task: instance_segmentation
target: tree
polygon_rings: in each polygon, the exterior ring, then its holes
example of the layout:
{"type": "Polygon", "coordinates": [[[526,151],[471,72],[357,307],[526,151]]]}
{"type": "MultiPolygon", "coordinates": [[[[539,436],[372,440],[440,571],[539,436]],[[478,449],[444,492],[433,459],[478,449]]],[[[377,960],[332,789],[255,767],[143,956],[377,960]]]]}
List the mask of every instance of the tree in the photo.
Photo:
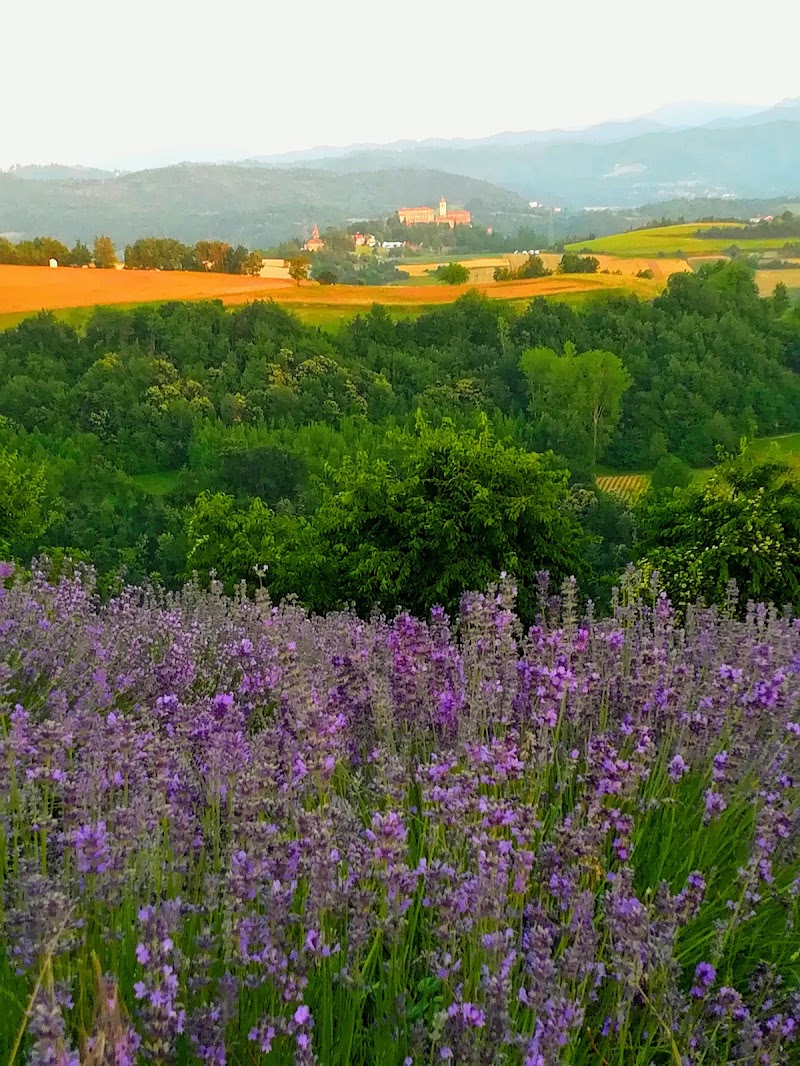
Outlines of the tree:
{"type": "Polygon", "coordinates": [[[669,494],[647,494],[638,510],[638,565],[646,575],[657,570],[661,583],[674,603],[684,605],[703,597],[706,603],[724,603],[729,582],[735,579],[742,600],[771,601],[780,606],[787,604],[800,608],[800,480],[778,456],[761,462],[745,447],[737,455],[723,454],[721,461],[704,482],[669,494]]]}
{"type": "Polygon", "coordinates": [[[599,260],[593,256],[582,256],[573,252],[564,252],[558,269],[560,273],[574,274],[585,273],[596,273],[599,267],[599,260]]]}
{"type": "Polygon", "coordinates": [[[791,306],[791,299],[788,288],[784,282],[779,282],[775,285],[771,299],[771,303],[775,314],[779,317],[787,312],[791,306]]]}
{"type": "Polygon", "coordinates": [[[433,274],[439,282],[443,284],[458,285],[467,283],[469,280],[469,269],[461,263],[455,262],[451,262],[446,265],[439,266],[433,274]]]}
{"type": "Polygon", "coordinates": [[[41,505],[45,488],[44,468],[34,468],[22,461],[16,452],[0,449],[0,561],[10,560],[16,541],[38,537],[45,528],[45,522],[41,513],[41,505]]]}
{"type": "Polygon", "coordinates": [[[116,263],[117,258],[114,245],[110,237],[104,236],[95,237],[93,259],[96,267],[102,269],[113,269],[116,263]]]}
{"type": "Polygon", "coordinates": [[[550,275],[551,272],[546,268],[541,256],[532,253],[523,264],[517,269],[516,276],[520,279],[526,279],[544,277],[550,275]]]}
{"type": "Polygon", "coordinates": [[[613,352],[593,350],[576,357],[577,387],[574,402],[579,411],[585,411],[590,421],[592,438],[591,460],[596,462],[617,426],[621,415],[622,398],[631,384],[632,379],[620,360],[613,352]]]}
{"type": "Polygon", "coordinates": [[[528,380],[531,413],[537,418],[546,433],[561,434],[560,442],[580,451],[595,464],[608,444],[621,416],[622,400],[633,379],[613,352],[593,350],[578,354],[573,344],[567,343],[561,356],[551,349],[543,348],[525,350],[520,361],[520,367],[528,380]]]}
{"type": "Polygon", "coordinates": [[[298,286],[303,281],[308,280],[311,263],[308,258],[301,256],[297,256],[284,262],[288,267],[289,276],[296,281],[298,286]]]}
{"type": "Polygon", "coordinates": [[[277,514],[257,498],[245,508],[239,507],[231,496],[220,493],[204,492],[197,498],[186,519],[187,557],[187,576],[196,571],[202,580],[213,570],[229,592],[243,580],[251,588],[266,583],[274,600],[278,601],[293,594],[312,609],[323,611],[334,608],[335,582],[332,576],[335,564],[321,544],[316,530],[306,519],[290,514],[277,514]]]}
{"type": "Polygon", "coordinates": [[[215,272],[226,272],[227,268],[226,258],[231,249],[227,242],[216,240],[204,240],[196,243],[194,247],[194,255],[199,265],[205,269],[215,272]]]}
{"type": "Polygon", "coordinates": [[[247,497],[258,497],[271,506],[275,506],[279,501],[296,497],[306,474],[302,461],[283,448],[272,446],[259,446],[252,448],[228,448],[222,453],[220,474],[223,488],[229,492],[247,497]]]}
{"type": "Polygon", "coordinates": [[[656,492],[678,488],[685,488],[692,482],[692,471],[688,464],[675,455],[665,454],[658,460],[652,474],[649,487],[651,491],[656,492]]]}
{"type": "Polygon", "coordinates": [[[263,263],[263,258],[260,252],[255,251],[251,251],[244,259],[241,264],[241,273],[245,275],[254,276],[259,276],[263,263]]]}
{"type": "Polygon", "coordinates": [[[70,253],[69,261],[70,265],[77,267],[81,267],[89,265],[92,261],[92,255],[87,245],[79,240],[78,240],[70,253]]]}
{"type": "MultiPolygon", "coordinates": [[[[226,248],[223,260],[223,271],[230,274],[243,274],[247,272],[243,268],[245,263],[251,255],[259,253],[250,253],[247,247],[241,244],[236,246],[226,248]]],[[[258,255],[259,265],[259,272],[261,267],[261,255],[258,255]]]]}
{"type": "Polygon", "coordinates": [[[548,276],[552,273],[546,268],[541,256],[531,253],[519,268],[513,269],[502,267],[495,268],[493,275],[494,281],[500,281],[526,279],[548,276]]]}
{"type": "Polygon", "coordinates": [[[400,605],[420,614],[438,603],[452,610],[465,590],[482,590],[505,570],[519,583],[521,615],[531,621],[534,608],[536,572],[547,568],[556,581],[584,571],[584,534],[568,505],[567,470],[557,470],[547,456],[524,452],[496,440],[484,415],[478,432],[460,432],[447,420],[437,429],[418,418],[417,433],[394,438],[400,458],[393,463],[362,454],[346,458],[314,521],[332,559],[338,560],[341,601],[353,601],[365,612],[378,605],[389,611],[400,605]]]}

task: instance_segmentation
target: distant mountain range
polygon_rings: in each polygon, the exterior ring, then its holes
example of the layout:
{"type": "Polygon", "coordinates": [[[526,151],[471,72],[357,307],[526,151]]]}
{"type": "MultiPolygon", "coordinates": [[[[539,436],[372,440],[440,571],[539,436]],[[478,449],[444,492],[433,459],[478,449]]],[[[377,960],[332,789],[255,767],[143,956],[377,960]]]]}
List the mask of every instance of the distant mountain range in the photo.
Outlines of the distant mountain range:
{"type": "Polygon", "coordinates": [[[270,166],[302,165],[340,171],[424,167],[465,174],[515,191],[529,199],[576,206],[630,205],[677,196],[774,196],[800,192],[800,97],[764,110],[734,109],[706,121],[714,105],[679,105],[630,121],[604,123],[587,129],[506,133],[474,140],[406,142],[383,146],[360,146],[260,158],[250,161],[270,166]]]}
{"type": "Polygon", "coordinates": [[[604,123],[586,129],[504,133],[473,140],[437,140],[315,149],[224,164],[188,163],[121,174],[89,167],[21,166],[0,174],[0,233],[23,236],[46,233],[71,242],[105,232],[122,244],[145,234],[170,234],[185,240],[215,237],[262,247],[293,235],[305,236],[313,223],[323,226],[388,214],[400,206],[434,202],[440,195],[471,210],[477,222],[510,232],[535,222],[528,208],[528,200],[573,209],[609,207],[628,213],[636,206],[674,200],[712,200],[731,205],[728,214],[737,214],[735,199],[795,197],[800,193],[800,101],[799,97],[766,109],[726,107],[699,102],[673,105],[637,119],[604,123]]]}

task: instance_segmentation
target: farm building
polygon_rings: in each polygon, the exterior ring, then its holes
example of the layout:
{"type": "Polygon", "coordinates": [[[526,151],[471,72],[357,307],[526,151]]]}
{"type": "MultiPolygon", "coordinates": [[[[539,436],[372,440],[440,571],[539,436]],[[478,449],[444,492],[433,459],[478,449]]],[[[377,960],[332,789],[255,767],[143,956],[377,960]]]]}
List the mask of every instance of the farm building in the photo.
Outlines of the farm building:
{"type": "Polygon", "coordinates": [[[435,219],[435,212],[433,208],[425,206],[420,207],[408,207],[400,208],[397,213],[400,221],[407,225],[412,225],[424,223],[433,223],[435,219]]]}

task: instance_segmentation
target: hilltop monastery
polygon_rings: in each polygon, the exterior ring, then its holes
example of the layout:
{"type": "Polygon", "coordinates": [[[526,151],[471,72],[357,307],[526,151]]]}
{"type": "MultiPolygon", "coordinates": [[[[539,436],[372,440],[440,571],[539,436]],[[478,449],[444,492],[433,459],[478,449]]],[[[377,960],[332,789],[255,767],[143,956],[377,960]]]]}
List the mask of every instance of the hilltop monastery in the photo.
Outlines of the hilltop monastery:
{"type": "Polygon", "coordinates": [[[443,196],[439,201],[438,212],[428,206],[400,208],[397,213],[400,221],[409,226],[422,223],[434,223],[448,226],[452,229],[456,225],[471,225],[471,212],[464,210],[448,210],[446,201],[443,196]]]}

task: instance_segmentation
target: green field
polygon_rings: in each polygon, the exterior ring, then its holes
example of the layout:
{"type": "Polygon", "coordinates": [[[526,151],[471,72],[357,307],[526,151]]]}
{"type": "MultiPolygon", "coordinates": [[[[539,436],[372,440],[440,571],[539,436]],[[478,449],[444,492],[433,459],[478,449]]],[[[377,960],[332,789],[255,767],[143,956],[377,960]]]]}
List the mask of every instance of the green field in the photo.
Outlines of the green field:
{"type": "Polygon", "coordinates": [[[178,482],[180,475],[180,471],[168,471],[135,475],[130,479],[151,496],[166,496],[174,490],[178,482]]]}
{"type": "MultiPolygon", "coordinates": [[[[693,236],[698,230],[726,225],[726,223],[692,223],[627,232],[567,245],[569,251],[588,251],[624,257],[653,257],[660,253],[666,256],[675,256],[679,251],[688,255],[699,255],[721,253],[735,243],[744,252],[765,252],[780,249],[787,243],[793,243],[785,238],[772,238],[748,240],[735,237],[728,239],[711,238],[706,239],[693,236]]],[[[733,227],[741,227],[739,223],[727,223],[733,227]]]]}
{"type": "Polygon", "coordinates": [[[754,441],[754,451],[760,457],[765,457],[771,452],[774,444],[782,458],[795,467],[800,469],[800,432],[776,437],[766,438],[760,438],[754,441]]]}

